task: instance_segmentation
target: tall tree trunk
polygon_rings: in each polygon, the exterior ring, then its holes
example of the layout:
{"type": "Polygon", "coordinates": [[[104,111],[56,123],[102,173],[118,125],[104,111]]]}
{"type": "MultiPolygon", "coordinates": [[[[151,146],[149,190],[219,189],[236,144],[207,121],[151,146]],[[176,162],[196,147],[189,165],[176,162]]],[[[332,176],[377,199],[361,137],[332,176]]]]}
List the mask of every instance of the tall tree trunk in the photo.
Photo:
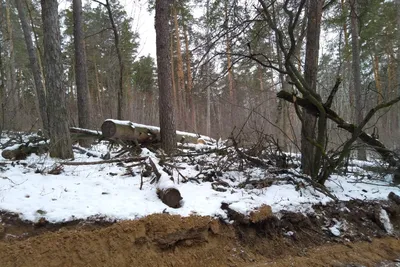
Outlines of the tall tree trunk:
{"type": "Polygon", "coordinates": [[[63,72],[61,48],[61,40],[58,16],[58,5],[57,0],[41,0],[42,13],[43,31],[44,34],[43,39],[45,52],[44,57],[46,86],[48,90],[47,95],[50,143],[50,156],[64,159],[69,158],[73,158],[72,145],[69,131],[66,104],[66,95],[62,77],[63,77],[63,72]]]}
{"type": "MultiPolygon", "coordinates": [[[[79,127],[88,129],[95,125],[90,125],[91,117],[91,110],[88,85],[87,67],[84,36],[83,27],[82,8],[82,4],[81,0],[73,0],[73,8],[74,30],[75,63],[75,77],[77,93],[78,121],[79,127]]],[[[81,146],[90,146],[90,140],[81,139],[79,142],[81,146]]]]}
{"type": "MultiPolygon", "coordinates": [[[[40,67],[40,71],[42,79],[43,82],[45,80],[44,76],[43,63],[42,65],[43,59],[43,54],[40,48],[37,31],[35,31],[34,22],[32,14],[32,12],[30,4],[32,4],[30,0],[24,0],[28,13],[30,20],[31,27],[33,36],[34,38],[34,42],[36,49],[38,63],[40,67]]],[[[44,83],[44,88],[46,88],[44,83]]]]}
{"type": "Polygon", "coordinates": [[[174,40],[172,31],[170,35],[170,49],[171,67],[172,73],[171,77],[172,81],[173,99],[173,103],[174,111],[175,118],[179,118],[179,109],[180,111],[179,105],[177,91],[174,72],[175,67],[174,60],[174,48],[173,43],[174,45],[173,38],[174,40]]]}
{"type": "Polygon", "coordinates": [[[167,153],[172,153],[176,146],[176,131],[173,108],[172,101],[173,101],[172,94],[172,87],[170,57],[169,49],[170,47],[170,29],[168,21],[169,21],[169,11],[172,1],[170,0],[156,0],[155,5],[156,12],[155,17],[156,41],[158,75],[159,97],[159,109],[160,125],[161,147],[167,153]]]}
{"type": "MultiPolygon", "coordinates": [[[[353,82],[355,106],[355,119],[357,124],[360,124],[363,120],[362,104],[361,83],[361,71],[359,39],[359,35],[358,10],[358,5],[357,0],[350,0],[351,25],[352,51],[352,64],[353,82]]],[[[358,159],[362,160],[366,160],[366,150],[359,141],[359,148],[357,149],[357,153],[358,159]]]]}
{"type": "MultiPolygon", "coordinates": [[[[396,5],[396,9],[397,13],[396,12],[397,36],[397,76],[397,95],[400,96],[400,48],[399,50],[400,46],[400,0],[395,0],[396,5]]],[[[400,115],[399,118],[400,120],[400,115]]],[[[400,126],[400,123],[399,124],[400,126]]]]}
{"type": "Polygon", "coordinates": [[[99,75],[98,70],[98,66],[96,61],[96,57],[93,57],[94,70],[95,80],[96,85],[94,89],[93,90],[92,99],[96,99],[94,100],[98,103],[96,104],[97,110],[97,117],[96,124],[105,119],[104,116],[103,102],[101,96],[101,87],[99,75]]]}
{"type": "MultiPolygon", "coordinates": [[[[316,92],[317,88],[318,59],[319,51],[320,28],[321,26],[322,8],[325,1],[316,1],[310,0],[307,13],[308,19],[307,26],[306,49],[306,53],[304,75],[305,80],[311,91],[316,92]]],[[[319,165],[320,164],[319,155],[321,151],[317,150],[310,140],[315,140],[316,136],[316,118],[310,114],[307,110],[303,110],[302,118],[303,120],[301,132],[301,153],[302,157],[301,160],[303,171],[306,174],[310,175],[314,178],[318,175],[319,165]]],[[[322,130],[323,126],[318,125],[318,131],[322,130]]],[[[318,134],[320,138],[322,136],[318,134]]],[[[325,144],[319,144],[323,146],[325,144]]]]}
{"type": "MultiPolygon", "coordinates": [[[[206,103],[206,134],[207,136],[211,136],[211,100],[210,69],[210,62],[209,51],[211,44],[210,45],[211,40],[210,35],[210,28],[207,24],[206,31],[206,35],[207,49],[205,69],[206,83],[207,88],[206,89],[207,98],[206,103]]],[[[210,13],[210,0],[206,0],[206,20],[209,21],[210,13]]]]}
{"type": "Polygon", "coordinates": [[[16,5],[18,12],[19,17],[23,31],[29,58],[31,71],[32,71],[35,85],[36,92],[38,99],[39,107],[39,111],[42,122],[44,132],[47,137],[48,135],[48,121],[47,112],[46,95],[43,83],[41,71],[39,63],[37,57],[35,49],[31,36],[32,36],[32,32],[27,20],[23,4],[23,0],[15,0],[16,5]]]}
{"type": "MultiPolygon", "coordinates": [[[[386,79],[388,80],[387,91],[384,95],[387,99],[392,99],[393,97],[392,92],[395,92],[397,88],[396,83],[395,85],[396,77],[395,78],[396,73],[394,63],[394,59],[392,56],[393,52],[388,49],[387,50],[387,56],[388,60],[387,71],[388,78],[386,79]]],[[[394,122],[393,118],[389,115],[391,115],[391,111],[390,111],[384,117],[382,121],[382,127],[390,132],[393,132],[394,130],[393,128],[394,122]]]]}
{"type": "MultiPolygon", "coordinates": [[[[18,97],[15,84],[16,84],[15,58],[14,41],[13,28],[11,20],[11,11],[10,13],[11,5],[11,0],[6,0],[6,22],[8,35],[9,51],[9,64],[7,70],[7,75],[6,100],[4,104],[7,111],[8,101],[13,103],[9,106],[14,108],[13,112],[15,116],[19,110],[15,107],[18,107],[18,97]]],[[[8,121],[9,127],[14,127],[16,122],[9,119],[8,121]]]]}
{"type": "MultiPolygon", "coordinates": [[[[399,50],[400,46],[400,0],[397,0],[395,1],[396,5],[396,13],[397,35],[396,33],[397,39],[397,65],[396,73],[397,79],[397,96],[400,96],[400,48],[399,50]]],[[[397,110],[396,114],[397,118],[396,119],[398,127],[400,127],[400,107],[398,104],[397,106],[397,110]]],[[[399,131],[399,129],[396,130],[399,131]]]]}
{"type": "Polygon", "coordinates": [[[191,131],[197,132],[196,117],[195,109],[193,99],[193,82],[191,64],[191,57],[189,48],[188,31],[186,25],[184,25],[184,32],[185,46],[186,58],[187,80],[186,93],[188,106],[189,126],[191,131]]]}
{"type": "MultiPolygon", "coordinates": [[[[288,106],[284,100],[280,99],[278,99],[278,110],[276,120],[281,130],[286,133],[289,133],[288,128],[288,124],[287,122],[289,114],[288,111],[288,106]]],[[[275,32],[275,43],[277,58],[278,65],[279,69],[284,69],[283,59],[282,54],[282,52],[279,47],[277,34],[275,32]]],[[[283,73],[279,72],[279,81],[281,86],[281,90],[285,90],[289,91],[289,89],[290,85],[285,81],[285,78],[283,73]]],[[[282,143],[284,151],[288,151],[288,147],[287,138],[283,138],[283,143],[282,143]]],[[[273,18],[276,24],[276,18],[275,5],[272,6],[273,14],[273,18]]]]}
{"type": "Polygon", "coordinates": [[[181,127],[185,129],[187,128],[187,124],[186,117],[185,115],[187,111],[186,108],[186,100],[184,72],[183,67],[183,63],[181,45],[179,26],[178,21],[178,17],[176,7],[176,3],[173,7],[174,24],[176,43],[177,65],[177,87],[178,97],[180,104],[179,119],[181,127]]]}
{"type": "MultiPolygon", "coordinates": [[[[5,74],[2,54],[3,50],[3,45],[1,41],[0,43],[0,89],[0,136],[1,138],[1,134],[4,128],[5,118],[5,74]]],[[[0,30],[0,34],[2,34],[1,32],[0,30]]]]}
{"type": "Polygon", "coordinates": [[[379,67],[379,59],[377,55],[375,54],[376,55],[371,55],[371,57],[373,64],[373,70],[375,82],[375,84],[378,94],[377,99],[377,103],[378,105],[382,103],[383,99],[383,93],[381,84],[380,80],[379,67]]]}
{"type": "MultiPolygon", "coordinates": [[[[344,63],[342,73],[343,80],[342,85],[345,89],[346,94],[345,98],[349,101],[341,101],[341,107],[345,107],[344,113],[347,113],[347,120],[351,120],[353,111],[352,113],[351,109],[354,105],[354,89],[351,83],[351,54],[349,53],[350,49],[349,40],[349,35],[347,21],[343,22],[342,29],[344,37],[344,49],[343,47],[344,63]],[[350,109],[347,108],[350,106],[350,109]]],[[[341,10],[342,16],[347,17],[348,15],[346,5],[347,7],[346,0],[341,0],[341,10]]]]}
{"type": "MultiPolygon", "coordinates": [[[[227,34],[226,37],[226,53],[227,57],[228,87],[229,94],[230,108],[230,122],[233,123],[234,119],[233,120],[234,109],[236,104],[233,80],[233,69],[231,57],[231,40],[229,34],[227,34]]],[[[225,11],[225,24],[227,29],[225,30],[228,30],[229,26],[229,20],[228,7],[229,1],[225,0],[224,13],[225,11]]]]}
{"type": "Polygon", "coordinates": [[[111,7],[109,0],[106,0],[106,4],[99,1],[95,0],[94,1],[104,6],[107,10],[114,36],[114,40],[119,66],[119,78],[117,96],[117,119],[121,120],[122,118],[123,120],[125,104],[124,99],[125,95],[123,79],[124,71],[124,64],[120,47],[120,43],[118,30],[114,19],[111,7]]]}

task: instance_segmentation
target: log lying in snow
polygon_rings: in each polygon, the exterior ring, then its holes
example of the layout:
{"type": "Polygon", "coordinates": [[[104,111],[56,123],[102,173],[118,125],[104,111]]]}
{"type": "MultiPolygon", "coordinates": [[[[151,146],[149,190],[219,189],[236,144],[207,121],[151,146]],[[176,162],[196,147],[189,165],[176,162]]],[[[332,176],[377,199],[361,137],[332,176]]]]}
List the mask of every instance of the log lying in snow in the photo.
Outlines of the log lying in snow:
{"type": "Polygon", "coordinates": [[[27,144],[16,145],[12,147],[6,148],[8,149],[3,150],[1,154],[3,158],[10,160],[22,160],[26,159],[29,155],[33,153],[38,154],[42,154],[48,151],[48,144],[44,143],[36,143],[38,144],[33,144],[25,145],[27,144]]]}
{"type": "Polygon", "coordinates": [[[75,137],[76,139],[91,138],[103,139],[104,137],[101,131],[92,130],[81,128],[74,127],[70,127],[70,132],[73,138],[75,137]]]}
{"type": "MultiPolygon", "coordinates": [[[[160,128],[141,124],[134,123],[129,121],[125,121],[108,119],[102,124],[101,128],[103,136],[108,139],[115,139],[135,141],[139,143],[155,143],[160,142],[160,128]]],[[[177,131],[177,141],[184,143],[212,142],[212,139],[208,137],[199,135],[192,133],[177,131]]]]}
{"type": "Polygon", "coordinates": [[[174,182],[170,180],[169,176],[161,169],[160,170],[154,162],[158,159],[153,159],[149,157],[149,162],[152,168],[154,173],[156,176],[155,180],[157,184],[157,192],[158,196],[162,201],[162,202],[170,207],[174,208],[178,208],[181,207],[180,201],[182,200],[181,194],[180,194],[179,190],[174,187],[174,182]]]}
{"type": "Polygon", "coordinates": [[[169,207],[176,208],[180,208],[181,206],[180,201],[184,198],[182,198],[180,193],[178,189],[170,187],[171,188],[162,189],[158,188],[157,191],[158,196],[164,204],[168,205],[169,207]]]}

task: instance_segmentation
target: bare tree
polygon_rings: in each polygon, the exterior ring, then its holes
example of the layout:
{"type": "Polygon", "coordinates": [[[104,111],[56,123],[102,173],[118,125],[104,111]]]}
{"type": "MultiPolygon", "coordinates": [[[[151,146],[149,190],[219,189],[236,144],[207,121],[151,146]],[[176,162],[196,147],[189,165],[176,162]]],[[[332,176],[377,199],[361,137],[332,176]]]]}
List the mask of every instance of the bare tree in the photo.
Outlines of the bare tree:
{"type": "MultiPolygon", "coordinates": [[[[83,30],[82,7],[82,0],[73,0],[74,35],[75,57],[75,76],[77,91],[78,117],[79,127],[84,128],[90,128],[90,121],[91,117],[90,102],[88,86],[87,67],[85,48],[84,35],[83,30]]],[[[90,141],[82,139],[78,142],[83,146],[90,146],[90,141]]]]}
{"type": "Polygon", "coordinates": [[[155,15],[156,42],[158,75],[159,95],[160,132],[161,138],[161,146],[167,153],[171,153],[176,148],[176,130],[173,107],[172,87],[170,57],[170,32],[169,19],[170,9],[172,2],[171,0],[156,0],[155,7],[156,12],[155,15]]]}
{"type": "Polygon", "coordinates": [[[72,144],[69,131],[68,122],[68,118],[66,108],[66,91],[63,85],[63,72],[61,48],[61,40],[58,16],[58,5],[57,0],[41,0],[43,29],[44,55],[44,64],[47,93],[48,114],[49,124],[50,150],[50,156],[64,159],[73,157],[72,144]]]}
{"type": "Polygon", "coordinates": [[[46,94],[42,78],[39,62],[36,53],[34,45],[32,39],[32,31],[27,19],[25,11],[23,5],[23,0],[17,0],[15,1],[18,13],[22,28],[27,49],[30,63],[30,67],[32,71],[35,85],[36,92],[38,99],[40,115],[42,120],[43,129],[46,136],[48,136],[48,120],[47,113],[46,94]]]}
{"type": "Polygon", "coordinates": [[[92,0],[104,6],[107,10],[111,25],[114,35],[114,41],[116,49],[119,65],[119,89],[117,95],[118,100],[117,115],[117,119],[122,119],[123,115],[124,106],[123,96],[124,98],[124,87],[123,80],[124,64],[122,58],[121,50],[120,45],[120,40],[117,27],[114,18],[109,0],[106,0],[106,3],[100,2],[102,1],[92,0]]]}

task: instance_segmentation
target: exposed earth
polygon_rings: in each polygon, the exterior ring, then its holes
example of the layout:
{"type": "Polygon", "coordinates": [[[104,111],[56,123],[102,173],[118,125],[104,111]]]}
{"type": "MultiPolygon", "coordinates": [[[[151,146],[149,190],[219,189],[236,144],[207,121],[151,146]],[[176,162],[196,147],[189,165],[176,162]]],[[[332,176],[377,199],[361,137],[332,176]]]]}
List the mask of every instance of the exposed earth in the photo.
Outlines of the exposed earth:
{"type": "Polygon", "coordinates": [[[102,217],[59,224],[51,224],[44,220],[34,223],[21,221],[16,215],[5,213],[1,215],[3,224],[0,245],[1,266],[164,266],[354,266],[397,266],[397,261],[400,257],[400,241],[397,237],[400,227],[400,205],[394,200],[377,202],[354,201],[334,203],[323,206],[314,206],[315,213],[305,216],[300,213],[283,212],[273,215],[269,206],[264,206],[246,217],[237,213],[227,205],[223,206],[232,221],[228,223],[214,218],[196,216],[184,217],[166,214],[154,214],[138,220],[129,221],[111,222],[102,217]],[[393,226],[393,232],[389,236],[387,227],[380,219],[380,210],[386,211],[393,226]]]}

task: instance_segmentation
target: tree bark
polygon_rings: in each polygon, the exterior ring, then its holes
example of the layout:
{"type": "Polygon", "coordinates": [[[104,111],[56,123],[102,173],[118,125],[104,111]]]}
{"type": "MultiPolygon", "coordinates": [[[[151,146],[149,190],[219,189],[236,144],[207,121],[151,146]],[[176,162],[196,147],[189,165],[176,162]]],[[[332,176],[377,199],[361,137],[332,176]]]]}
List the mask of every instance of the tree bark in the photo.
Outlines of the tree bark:
{"type": "MultiPolygon", "coordinates": [[[[285,101],[283,99],[279,99],[278,106],[278,110],[276,120],[279,126],[283,131],[289,135],[288,124],[287,122],[289,114],[289,108],[285,101]]],[[[275,33],[275,44],[277,59],[277,61],[279,69],[284,69],[283,59],[282,56],[282,52],[279,47],[278,38],[277,33],[275,33]]],[[[279,76],[279,80],[281,87],[282,90],[289,91],[289,89],[290,85],[285,80],[284,74],[280,72],[278,78],[279,76]]],[[[282,144],[283,149],[284,151],[288,151],[288,142],[287,138],[283,137],[282,144]]],[[[276,23],[276,18],[275,5],[272,6],[273,10],[273,19],[276,23]]]]}
{"type": "MultiPolygon", "coordinates": [[[[321,26],[322,8],[325,1],[316,1],[310,0],[308,8],[308,18],[306,46],[306,52],[304,76],[305,81],[312,92],[316,92],[317,88],[318,59],[319,51],[320,27],[321,26]]],[[[315,146],[309,140],[315,140],[316,136],[316,121],[318,120],[305,109],[302,114],[302,120],[303,120],[301,132],[301,152],[302,156],[301,160],[303,172],[314,177],[316,176],[319,169],[319,152],[315,146]]],[[[323,130],[322,128],[318,127],[318,130],[323,130]]]]}
{"type": "MultiPolygon", "coordinates": [[[[397,40],[398,48],[400,47],[400,0],[397,0],[395,1],[396,5],[396,11],[397,11],[396,15],[397,33],[397,40]]],[[[400,49],[398,49],[397,50],[397,91],[397,95],[400,96],[400,49]]],[[[399,118],[400,120],[400,117],[398,117],[399,118]]],[[[399,124],[400,126],[400,123],[399,124]]]]}
{"type": "Polygon", "coordinates": [[[43,32],[44,34],[43,39],[45,52],[44,57],[45,72],[46,88],[48,89],[47,96],[49,126],[50,148],[50,156],[64,159],[69,158],[73,158],[72,144],[68,126],[68,119],[66,107],[66,94],[63,82],[63,72],[61,48],[61,40],[58,16],[58,4],[56,0],[41,0],[42,12],[43,32]]]}
{"type": "Polygon", "coordinates": [[[172,153],[176,147],[176,137],[175,133],[176,131],[173,107],[171,71],[169,47],[170,49],[170,41],[169,12],[172,0],[156,0],[155,6],[156,10],[155,20],[156,38],[157,61],[158,73],[159,99],[160,128],[161,142],[161,148],[167,153],[172,153]]]}
{"type": "Polygon", "coordinates": [[[382,86],[380,81],[379,66],[379,59],[377,55],[375,54],[376,55],[371,55],[371,59],[373,63],[373,70],[375,82],[375,85],[378,93],[377,100],[377,104],[379,104],[383,102],[383,93],[382,86]]]}
{"type": "Polygon", "coordinates": [[[28,0],[24,0],[28,13],[30,20],[31,27],[37,51],[36,50],[37,55],[38,63],[40,67],[40,71],[42,78],[43,82],[44,80],[44,72],[42,63],[43,61],[43,54],[40,48],[39,44],[38,35],[34,27],[34,20],[32,14],[32,9],[35,9],[34,8],[32,4],[32,1],[28,0]],[[32,8],[31,9],[30,3],[32,6],[32,8]]]}
{"type": "MultiPolygon", "coordinates": [[[[86,57],[84,35],[83,29],[82,8],[82,0],[73,0],[73,8],[74,30],[75,63],[75,78],[77,90],[78,123],[79,127],[84,128],[90,128],[91,115],[90,104],[89,92],[88,85],[87,66],[86,57]]],[[[83,139],[79,141],[80,146],[87,147],[91,145],[90,140],[83,139]]]]}
{"type": "MultiPolygon", "coordinates": [[[[363,116],[363,112],[361,88],[361,74],[359,38],[359,32],[358,13],[357,15],[358,9],[358,5],[357,0],[350,0],[351,25],[352,51],[352,64],[353,82],[355,106],[355,119],[357,124],[361,123],[363,116]]],[[[362,160],[366,160],[366,150],[364,147],[360,146],[357,152],[358,159],[362,160]]]]}
{"type": "MultiPolygon", "coordinates": [[[[226,42],[227,67],[228,89],[229,94],[230,108],[229,113],[230,111],[229,118],[231,123],[234,124],[234,109],[236,104],[236,100],[233,76],[233,68],[231,56],[231,40],[229,34],[228,35],[227,33],[225,42],[226,42]]],[[[228,31],[229,23],[229,16],[228,7],[229,1],[225,0],[224,13],[225,11],[225,26],[227,31],[228,31]]]]}
{"type": "MultiPolygon", "coordinates": [[[[12,113],[16,114],[20,110],[17,110],[18,102],[18,97],[17,93],[15,89],[16,88],[15,57],[14,41],[13,26],[11,20],[11,13],[10,8],[11,10],[10,4],[11,5],[10,0],[6,0],[6,23],[8,35],[9,51],[9,62],[6,75],[6,101],[4,102],[5,110],[6,111],[8,110],[7,106],[13,107],[12,113]]],[[[15,120],[8,119],[7,123],[9,128],[15,127],[15,120]]]]}
{"type": "Polygon", "coordinates": [[[174,71],[175,67],[174,60],[174,51],[173,32],[171,32],[170,37],[170,49],[171,67],[172,72],[171,77],[172,82],[173,98],[173,104],[174,114],[177,119],[179,116],[179,112],[180,108],[179,107],[178,96],[175,79],[174,71]]]}
{"type": "Polygon", "coordinates": [[[178,117],[180,122],[180,126],[186,129],[187,125],[186,116],[186,100],[185,83],[183,67],[183,63],[181,45],[180,34],[176,6],[173,6],[174,25],[176,42],[177,65],[177,84],[178,101],[180,102],[179,106],[180,108],[178,117]]]}
{"type": "Polygon", "coordinates": [[[27,20],[25,11],[23,5],[22,0],[15,0],[16,5],[24,36],[29,58],[31,71],[32,71],[35,85],[36,92],[38,99],[39,106],[39,110],[45,135],[48,136],[49,129],[48,124],[47,109],[45,88],[44,88],[40,66],[37,57],[34,45],[32,39],[32,32],[27,20]]]}
{"type": "Polygon", "coordinates": [[[189,124],[190,130],[197,132],[196,118],[195,107],[193,100],[193,82],[191,64],[191,57],[189,48],[188,31],[186,25],[184,25],[184,33],[186,58],[187,80],[186,94],[187,98],[188,108],[189,124]]]}
{"type": "MultiPolygon", "coordinates": [[[[5,73],[3,61],[3,56],[2,58],[3,52],[3,45],[1,41],[0,44],[0,90],[0,135],[1,135],[5,125],[5,79],[5,73]]],[[[0,30],[0,34],[2,34],[1,32],[0,30]]],[[[1,9],[0,11],[1,13],[1,9]]]]}
{"type": "MultiPolygon", "coordinates": [[[[205,74],[206,78],[205,79],[207,88],[206,91],[207,98],[206,103],[206,135],[211,136],[211,97],[210,70],[210,58],[209,53],[211,44],[210,29],[210,28],[207,24],[206,29],[206,38],[207,46],[206,62],[204,66],[205,68],[205,74]]],[[[210,21],[210,0],[206,0],[206,21],[210,21]]]]}

